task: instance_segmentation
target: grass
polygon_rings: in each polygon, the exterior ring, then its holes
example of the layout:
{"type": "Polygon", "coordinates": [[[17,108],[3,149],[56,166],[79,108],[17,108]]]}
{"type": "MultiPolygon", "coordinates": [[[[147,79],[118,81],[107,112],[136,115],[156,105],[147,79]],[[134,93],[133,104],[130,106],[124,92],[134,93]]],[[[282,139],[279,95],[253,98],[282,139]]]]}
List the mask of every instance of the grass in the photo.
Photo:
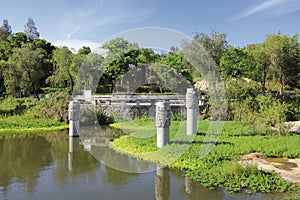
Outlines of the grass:
{"type": "Polygon", "coordinates": [[[45,131],[49,131],[62,130],[68,128],[68,124],[62,122],[58,122],[53,120],[36,118],[25,118],[24,116],[17,115],[4,118],[0,118],[0,134],[6,133],[17,132],[32,132],[45,131]]]}
{"type": "Polygon", "coordinates": [[[296,186],[282,179],[275,172],[267,172],[259,170],[256,166],[241,167],[238,163],[241,155],[253,152],[261,152],[270,157],[300,158],[300,151],[299,147],[300,139],[299,135],[289,135],[280,137],[271,135],[251,135],[240,123],[231,121],[224,122],[224,127],[218,140],[213,134],[208,135],[208,130],[210,125],[210,121],[200,121],[198,125],[198,134],[192,138],[185,135],[186,123],[177,121],[172,122],[170,129],[170,143],[161,149],[156,148],[156,132],[154,120],[146,119],[138,121],[122,122],[112,126],[117,126],[122,129],[134,131],[131,135],[122,136],[111,143],[111,147],[120,152],[175,169],[181,170],[185,172],[187,176],[196,181],[209,188],[224,187],[229,191],[234,192],[246,191],[247,193],[266,192],[284,192],[296,190],[296,186]],[[201,157],[199,151],[203,151],[211,149],[207,156],[201,157]]]}
{"type": "MultiPolygon", "coordinates": [[[[41,118],[35,118],[36,113],[34,113],[31,109],[37,105],[38,103],[37,99],[33,98],[16,98],[8,97],[10,98],[0,99],[0,134],[2,135],[14,133],[20,133],[53,131],[62,130],[68,128],[68,124],[62,122],[58,122],[57,120],[41,118]]],[[[35,111],[39,113],[39,110],[35,111]]]]}

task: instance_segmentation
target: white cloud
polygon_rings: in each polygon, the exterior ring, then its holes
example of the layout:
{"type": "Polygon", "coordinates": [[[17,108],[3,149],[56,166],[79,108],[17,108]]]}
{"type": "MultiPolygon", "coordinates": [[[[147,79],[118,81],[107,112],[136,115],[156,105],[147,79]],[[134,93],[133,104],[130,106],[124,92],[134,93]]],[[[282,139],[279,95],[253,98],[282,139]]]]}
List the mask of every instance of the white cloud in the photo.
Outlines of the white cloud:
{"type": "Polygon", "coordinates": [[[245,11],[234,19],[237,20],[241,19],[260,13],[271,16],[278,15],[276,16],[281,15],[295,11],[300,9],[300,5],[299,0],[267,0],[252,8],[245,11]]]}
{"type": "Polygon", "coordinates": [[[100,47],[102,45],[98,43],[85,40],[65,40],[63,41],[57,41],[51,42],[54,46],[61,47],[65,46],[69,48],[71,51],[76,52],[83,46],[87,46],[91,48],[92,52],[93,51],[100,47]]]}
{"type": "Polygon", "coordinates": [[[97,28],[102,27],[109,25],[113,25],[122,22],[137,23],[145,20],[155,15],[156,11],[154,8],[145,6],[139,7],[142,5],[133,8],[127,6],[128,2],[123,0],[113,3],[109,1],[103,1],[93,0],[88,3],[81,4],[78,9],[73,11],[71,15],[69,15],[68,20],[65,21],[64,26],[68,30],[66,35],[68,40],[69,39],[84,35],[82,33],[88,33],[97,28]]]}

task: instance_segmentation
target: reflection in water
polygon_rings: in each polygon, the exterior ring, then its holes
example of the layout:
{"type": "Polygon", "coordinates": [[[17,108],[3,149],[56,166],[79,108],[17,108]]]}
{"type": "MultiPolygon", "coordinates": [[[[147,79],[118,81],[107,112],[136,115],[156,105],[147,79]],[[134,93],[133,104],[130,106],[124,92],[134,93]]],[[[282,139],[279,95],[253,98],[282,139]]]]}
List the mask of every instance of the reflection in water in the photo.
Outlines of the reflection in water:
{"type": "Polygon", "coordinates": [[[95,158],[103,163],[107,166],[116,170],[129,173],[139,173],[155,171],[155,165],[150,164],[141,160],[136,159],[119,153],[115,151],[108,147],[109,142],[122,134],[122,131],[119,129],[114,129],[107,127],[103,127],[99,129],[93,129],[85,128],[81,129],[81,133],[80,137],[85,147],[95,158]]]}
{"type": "MultiPolygon", "coordinates": [[[[181,173],[164,168],[164,169],[157,168],[157,171],[146,173],[129,173],[116,170],[102,164],[92,156],[89,152],[85,151],[79,138],[69,138],[68,134],[60,132],[46,134],[0,139],[0,199],[11,199],[15,200],[30,199],[35,200],[46,199],[70,199],[74,200],[91,199],[135,199],[152,200],[156,198],[157,200],[176,199],[246,199],[281,199],[285,196],[276,194],[271,195],[259,194],[250,196],[245,194],[230,194],[221,189],[211,191],[188,179],[183,177],[181,173]]],[[[90,151],[105,159],[120,165],[125,163],[131,171],[146,170],[154,166],[118,154],[110,149],[106,145],[100,146],[98,142],[91,143],[90,151]]]]}
{"type": "Polygon", "coordinates": [[[170,175],[168,170],[164,168],[160,168],[158,164],[155,180],[155,192],[156,200],[168,200],[170,196],[170,175]]]}
{"type": "Polygon", "coordinates": [[[44,170],[46,166],[51,164],[53,160],[50,151],[51,144],[43,137],[27,137],[25,138],[9,138],[0,140],[0,148],[1,146],[0,155],[0,186],[3,187],[2,191],[3,197],[7,196],[8,188],[10,185],[17,181],[19,183],[28,190],[28,194],[30,197],[34,193],[34,189],[36,185],[36,181],[39,176],[40,172],[44,170]]]}
{"type": "Polygon", "coordinates": [[[79,164],[75,161],[77,161],[79,157],[77,154],[79,153],[79,137],[69,137],[69,144],[68,161],[68,168],[71,172],[72,170],[74,165],[78,165],[79,164]]]}

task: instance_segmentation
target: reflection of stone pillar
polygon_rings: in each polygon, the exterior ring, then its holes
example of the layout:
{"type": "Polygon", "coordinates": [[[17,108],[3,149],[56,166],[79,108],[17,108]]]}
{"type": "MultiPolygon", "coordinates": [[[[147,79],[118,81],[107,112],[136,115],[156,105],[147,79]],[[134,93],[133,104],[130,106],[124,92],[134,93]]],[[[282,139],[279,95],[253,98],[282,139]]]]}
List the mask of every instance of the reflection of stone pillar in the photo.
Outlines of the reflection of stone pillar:
{"type": "Polygon", "coordinates": [[[68,161],[68,168],[71,172],[72,171],[74,162],[75,161],[75,157],[76,155],[79,151],[79,137],[69,137],[69,144],[68,161]]]}
{"type": "Polygon", "coordinates": [[[186,99],[187,117],[187,135],[190,135],[197,134],[197,114],[199,106],[198,105],[198,93],[196,89],[192,88],[187,88],[186,99]]]}
{"type": "Polygon", "coordinates": [[[74,137],[80,136],[79,135],[79,131],[80,113],[80,102],[76,100],[72,101],[70,101],[69,106],[68,115],[69,113],[68,119],[69,117],[69,136],[74,137]]]}
{"type": "Polygon", "coordinates": [[[170,177],[169,173],[167,169],[163,169],[158,166],[157,167],[157,174],[155,178],[155,192],[156,200],[168,200],[170,195],[170,177]]]}
{"type": "Polygon", "coordinates": [[[193,188],[192,187],[192,182],[186,175],[185,177],[185,189],[186,193],[191,193],[193,188]]]}
{"type": "Polygon", "coordinates": [[[163,146],[169,142],[169,136],[170,132],[169,128],[171,121],[171,117],[170,106],[169,102],[157,102],[156,107],[156,117],[157,135],[157,146],[158,148],[162,148],[163,146]]]}

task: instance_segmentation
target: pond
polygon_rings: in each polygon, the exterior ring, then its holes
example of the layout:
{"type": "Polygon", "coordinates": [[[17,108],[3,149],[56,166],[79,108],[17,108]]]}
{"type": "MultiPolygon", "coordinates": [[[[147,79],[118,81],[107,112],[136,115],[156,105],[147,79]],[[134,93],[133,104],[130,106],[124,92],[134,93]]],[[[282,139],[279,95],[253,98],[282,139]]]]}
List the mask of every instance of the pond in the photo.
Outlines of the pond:
{"type": "Polygon", "coordinates": [[[10,199],[14,200],[21,199],[69,199],[73,200],[86,199],[141,199],[146,200],[150,199],[163,200],[170,199],[174,200],[179,199],[280,199],[284,197],[279,194],[262,194],[248,195],[244,193],[231,194],[222,189],[212,190],[202,187],[185,177],[179,172],[167,169],[162,169],[158,166],[146,163],[142,163],[132,158],[117,153],[107,147],[107,142],[112,139],[109,136],[112,130],[104,129],[107,133],[106,138],[102,135],[95,139],[86,137],[84,142],[81,138],[70,138],[66,132],[61,132],[42,134],[36,134],[21,136],[8,137],[0,139],[0,199],[10,199]],[[119,171],[114,168],[118,165],[129,165],[128,171],[119,171]],[[128,172],[134,170],[136,173],[128,172]]]}

